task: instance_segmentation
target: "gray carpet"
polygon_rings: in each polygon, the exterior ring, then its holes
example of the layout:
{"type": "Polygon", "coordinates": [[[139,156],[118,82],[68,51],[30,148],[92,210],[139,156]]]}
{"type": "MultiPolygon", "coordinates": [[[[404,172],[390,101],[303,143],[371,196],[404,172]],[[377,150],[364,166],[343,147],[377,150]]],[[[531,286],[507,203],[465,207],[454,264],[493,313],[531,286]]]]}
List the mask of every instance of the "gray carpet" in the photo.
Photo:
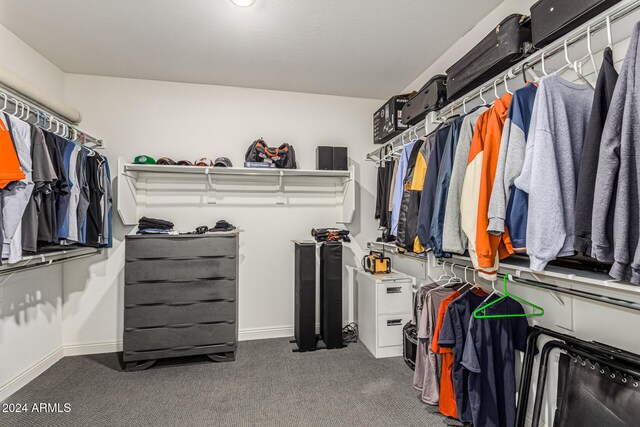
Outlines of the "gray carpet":
{"type": "Polygon", "coordinates": [[[420,402],[419,393],[411,387],[412,372],[400,358],[375,359],[362,344],[350,344],[347,348],[303,353],[291,353],[292,345],[285,339],[241,342],[236,362],[215,363],[202,359],[190,359],[188,363],[162,362],[147,371],[122,373],[118,354],[105,354],[64,358],[6,401],[16,403],[70,403],[71,413],[30,413],[14,414],[0,413],[0,425],[8,426],[221,426],[445,426],[445,420],[435,409],[420,402]]]}

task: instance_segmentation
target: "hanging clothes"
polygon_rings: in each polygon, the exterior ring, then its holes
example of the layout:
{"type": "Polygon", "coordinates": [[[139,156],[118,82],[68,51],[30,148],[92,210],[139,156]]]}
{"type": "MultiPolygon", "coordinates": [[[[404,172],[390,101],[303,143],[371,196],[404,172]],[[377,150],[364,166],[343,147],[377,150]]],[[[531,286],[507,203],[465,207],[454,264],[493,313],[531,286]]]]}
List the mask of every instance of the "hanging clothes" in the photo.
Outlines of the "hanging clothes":
{"type": "Polygon", "coordinates": [[[52,186],[58,180],[45,141],[45,137],[43,131],[39,128],[32,125],[31,128],[32,152],[32,158],[33,166],[32,179],[34,183],[34,188],[22,219],[22,245],[24,251],[37,252],[38,248],[38,226],[40,213],[43,209],[42,203],[44,195],[50,194],[52,190],[52,186]]]}
{"type": "Polygon", "coordinates": [[[411,215],[407,225],[407,234],[412,246],[411,251],[419,254],[425,252],[425,248],[421,243],[418,236],[419,209],[423,192],[428,163],[433,152],[434,138],[430,135],[423,138],[424,142],[420,148],[416,162],[416,167],[411,185],[411,194],[410,207],[409,211],[411,215]]]}
{"type": "Polygon", "coordinates": [[[439,396],[439,410],[441,414],[458,419],[455,397],[455,393],[453,383],[453,371],[454,357],[453,350],[449,347],[443,347],[438,344],[441,329],[448,306],[452,302],[461,295],[459,291],[455,291],[443,300],[438,308],[438,316],[431,344],[431,350],[437,355],[441,355],[440,395],[439,396]]]}
{"type": "Polygon", "coordinates": [[[488,210],[489,223],[487,229],[489,233],[499,236],[505,232],[505,224],[514,252],[524,253],[526,249],[526,235],[528,200],[528,195],[513,185],[514,180],[521,174],[525,156],[526,142],[529,131],[534,102],[538,88],[536,84],[530,83],[514,92],[503,131],[495,177],[490,199],[488,210]]]}
{"type": "Polygon", "coordinates": [[[638,85],[637,66],[640,53],[640,23],[636,23],[613,96],[602,136],[595,187],[595,194],[599,195],[594,199],[592,227],[592,252],[599,261],[614,262],[609,274],[616,280],[629,280],[634,284],[640,284],[640,252],[638,248],[640,241],[640,190],[638,186],[638,170],[640,170],[640,149],[638,143],[640,139],[640,130],[637,119],[640,115],[640,96],[637,90],[638,85]]]}
{"type": "MultiPolygon", "coordinates": [[[[413,246],[413,230],[415,230],[415,224],[417,213],[417,207],[415,197],[412,197],[412,188],[414,176],[416,172],[416,166],[421,148],[425,142],[424,138],[414,141],[407,163],[404,179],[402,186],[402,195],[400,205],[397,230],[396,234],[396,245],[405,250],[411,250],[413,246]]],[[[421,169],[417,171],[422,175],[423,169],[421,164],[421,169]]]]}
{"type": "Polygon", "coordinates": [[[396,236],[398,229],[398,224],[403,194],[403,188],[409,160],[415,141],[412,141],[404,147],[399,160],[397,170],[394,178],[391,221],[391,235],[396,236]]]}
{"type": "Polygon", "coordinates": [[[435,193],[433,205],[433,212],[429,232],[428,245],[432,250],[435,256],[439,258],[448,257],[451,255],[443,251],[442,246],[444,221],[446,212],[446,206],[452,169],[461,129],[465,117],[457,117],[453,121],[450,128],[438,169],[439,169],[435,186],[435,193]]]}
{"type": "MultiPolygon", "coordinates": [[[[525,317],[515,317],[484,319],[478,319],[471,317],[461,363],[468,372],[468,393],[472,419],[475,426],[492,427],[511,427],[515,425],[516,405],[515,350],[526,352],[528,323],[525,317]]],[[[524,315],[524,308],[517,302],[509,297],[486,309],[485,315],[524,315]]],[[[498,296],[492,296],[490,300],[498,296]]]]}
{"type": "Polygon", "coordinates": [[[22,258],[22,244],[21,221],[34,187],[32,177],[31,134],[29,125],[13,116],[3,115],[3,119],[10,131],[11,136],[24,178],[11,184],[9,188],[5,188],[2,193],[3,205],[2,223],[4,239],[2,250],[2,257],[8,259],[9,264],[17,262],[22,258]]]}
{"type": "Polygon", "coordinates": [[[542,271],[548,262],[560,256],[574,256],[574,235],[576,188],[583,142],[591,111],[594,90],[587,85],[572,83],[554,74],[542,79],[537,93],[522,173],[515,181],[515,185],[529,195],[527,231],[527,252],[529,256],[531,270],[542,271]]]}
{"type": "Polygon", "coordinates": [[[422,370],[424,376],[421,397],[422,401],[430,405],[438,405],[440,392],[441,360],[441,356],[435,353],[432,349],[431,345],[437,321],[438,311],[441,302],[450,295],[455,290],[439,287],[435,284],[436,287],[425,294],[424,305],[422,312],[421,321],[418,325],[418,339],[422,339],[422,345],[424,345],[426,357],[424,361],[424,366],[422,370]]]}
{"type": "Polygon", "coordinates": [[[447,142],[449,135],[452,131],[452,124],[458,117],[448,119],[445,123],[440,125],[433,133],[433,143],[432,152],[427,167],[427,172],[425,176],[418,214],[418,222],[417,235],[422,246],[429,250],[429,235],[430,227],[433,216],[434,204],[439,167],[444,153],[444,148],[447,142]]]}
{"type": "Polygon", "coordinates": [[[580,164],[580,171],[578,177],[575,213],[575,236],[574,249],[579,253],[589,256],[591,255],[591,232],[595,192],[596,172],[598,168],[598,162],[603,131],[618,78],[618,74],[614,66],[611,48],[606,48],[603,54],[603,60],[595,87],[595,91],[590,118],[583,146],[580,164]]]}
{"type": "Polygon", "coordinates": [[[454,160],[451,172],[451,178],[447,198],[443,228],[442,248],[444,252],[462,254],[466,251],[468,243],[466,235],[463,231],[461,225],[461,220],[460,203],[462,195],[462,190],[468,159],[471,143],[479,119],[487,110],[487,106],[481,106],[476,109],[465,116],[462,123],[454,160]]]}
{"type": "Polygon", "coordinates": [[[43,195],[42,200],[42,209],[38,217],[38,240],[43,242],[58,243],[58,227],[56,211],[57,200],[60,195],[64,195],[68,193],[68,182],[63,160],[54,134],[44,131],[45,137],[45,141],[49,154],[57,179],[52,187],[52,191],[43,195]]]}
{"type": "Polygon", "coordinates": [[[465,369],[462,363],[466,340],[467,333],[473,311],[482,304],[488,294],[484,293],[478,294],[470,290],[465,292],[459,297],[450,303],[447,308],[440,332],[438,343],[439,347],[445,347],[452,348],[454,359],[452,373],[458,419],[463,422],[472,422],[473,418],[467,391],[469,371],[465,369]]]}

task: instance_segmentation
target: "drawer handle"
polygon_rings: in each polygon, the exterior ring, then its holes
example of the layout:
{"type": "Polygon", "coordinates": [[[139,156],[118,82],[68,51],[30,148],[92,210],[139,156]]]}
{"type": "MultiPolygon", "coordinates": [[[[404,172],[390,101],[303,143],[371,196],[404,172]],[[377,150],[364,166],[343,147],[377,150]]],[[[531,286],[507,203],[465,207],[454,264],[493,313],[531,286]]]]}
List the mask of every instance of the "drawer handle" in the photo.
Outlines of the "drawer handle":
{"type": "Polygon", "coordinates": [[[401,326],[402,324],[402,319],[395,319],[391,320],[387,320],[387,326],[401,326]]]}
{"type": "Polygon", "coordinates": [[[386,289],[386,293],[389,294],[393,294],[402,293],[402,287],[387,287],[386,289]]]}

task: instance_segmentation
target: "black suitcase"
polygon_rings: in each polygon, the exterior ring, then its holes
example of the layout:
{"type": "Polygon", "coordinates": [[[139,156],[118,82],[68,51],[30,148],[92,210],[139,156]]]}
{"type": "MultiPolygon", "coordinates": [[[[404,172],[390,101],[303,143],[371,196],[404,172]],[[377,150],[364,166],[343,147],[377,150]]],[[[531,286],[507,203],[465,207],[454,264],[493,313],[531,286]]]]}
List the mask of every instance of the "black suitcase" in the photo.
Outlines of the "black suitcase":
{"type": "Polygon", "coordinates": [[[416,326],[411,324],[409,321],[403,328],[403,358],[406,364],[413,370],[415,370],[416,359],[417,349],[417,331],[416,326]]]}
{"type": "Polygon", "coordinates": [[[448,101],[451,101],[483,83],[511,66],[529,53],[532,47],[531,40],[531,23],[528,17],[524,15],[512,14],[506,18],[488,35],[462,58],[447,70],[447,80],[446,84],[448,101]]]}
{"type": "Polygon", "coordinates": [[[530,7],[531,18],[532,40],[535,48],[540,48],[545,46],[556,40],[621,1],[619,0],[540,0],[530,7]]]}
{"type": "Polygon", "coordinates": [[[435,111],[441,109],[446,103],[447,94],[446,89],[446,75],[436,75],[429,80],[420,90],[417,94],[410,98],[402,109],[402,123],[409,125],[413,125],[424,119],[429,112],[435,111]]]}

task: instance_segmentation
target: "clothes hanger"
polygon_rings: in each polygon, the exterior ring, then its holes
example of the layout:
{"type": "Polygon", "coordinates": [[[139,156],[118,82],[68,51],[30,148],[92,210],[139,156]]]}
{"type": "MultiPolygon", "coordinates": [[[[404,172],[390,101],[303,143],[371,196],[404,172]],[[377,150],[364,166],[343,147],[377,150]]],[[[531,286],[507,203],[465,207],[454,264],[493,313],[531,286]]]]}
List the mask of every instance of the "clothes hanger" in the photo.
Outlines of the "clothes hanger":
{"type": "Polygon", "coordinates": [[[544,315],[544,309],[526,300],[508,292],[507,287],[507,282],[509,275],[504,275],[503,280],[503,289],[504,295],[486,304],[482,304],[473,312],[473,316],[478,319],[504,318],[523,317],[538,317],[544,315]],[[496,314],[486,315],[486,309],[495,305],[506,298],[510,298],[515,300],[526,306],[532,307],[534,311],[531,313],[522,313],[496,314]]]}
{"type": "Polygon", "coordinates": [[[579,78],[585,82],[589,86],[593,89],[594,87],[592,83],[582,74],[578,65],[579,61],[581,64],[581,60],[573,62],[569,59],[568,48],[568,39],[564,39],[564,49],[565,59],[567,64],[559,69],[554,74],[558,75],[565,70],[569,69],[575,72],[579,78]]]}
{"type": "Polygon", "coordinates": [[[484,87],[481,87],[479,93],[479,97],[484,105],[488,105],[487,101],[486,100],[483,96],[484,87]]]}
{"type": "Polygon", "coordinates": [[[586,32],[587,30],[587,47],[592,66],[594,71],[596,75],[597,76],[599,72],[595,59],[592,48],[591,41],[591,28],[592,27],[588,26],[586,32]]]}
{"type": "Polygon", "coordinates": [[[466,96],[463,100],[463,111],[466,116],[467,112],[466,103],[468,98],[466,96]]]}
{"type": "Polygon", "coordinates": [[[1,107],[0,112],[4,112],[6,110],[8,102],[8,99],[6,94],[2,93],[1,95],[2,95],[4,99],[4,103],[2,109],[1,107]]]}
{"type": "Polygon", "coordinates": [[[509,90],[507,81],[508,79],[508,74],[505,74],[503,79],[504,81],[504,86],[507,93],[512,95],[513,93],[513,92],[509,90]]]}

